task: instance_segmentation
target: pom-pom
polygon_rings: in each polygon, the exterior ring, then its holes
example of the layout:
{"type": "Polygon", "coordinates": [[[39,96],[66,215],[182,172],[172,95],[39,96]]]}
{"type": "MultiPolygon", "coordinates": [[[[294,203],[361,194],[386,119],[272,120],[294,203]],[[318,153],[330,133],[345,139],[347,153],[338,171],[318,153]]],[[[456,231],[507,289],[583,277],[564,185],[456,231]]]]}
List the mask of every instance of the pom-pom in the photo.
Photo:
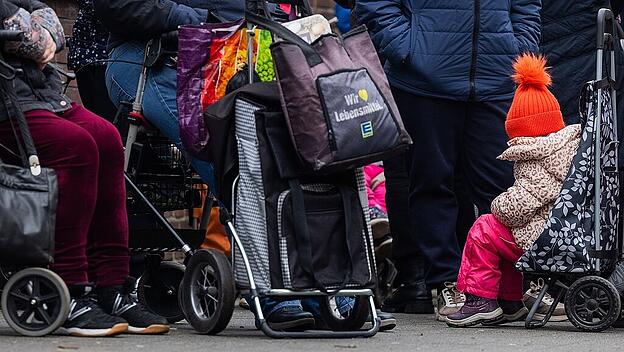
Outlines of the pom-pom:
{"type": "Polygon", "coordinates": [[[551,85],[551,76],[546,70],[546,60],[543,56],[539,56],[532,54],[523,54],[516,59],[513,65],[514,72],[513,79],[518,85],[525,87],[531,86],[536,87],[545,87],[551,85]]]}

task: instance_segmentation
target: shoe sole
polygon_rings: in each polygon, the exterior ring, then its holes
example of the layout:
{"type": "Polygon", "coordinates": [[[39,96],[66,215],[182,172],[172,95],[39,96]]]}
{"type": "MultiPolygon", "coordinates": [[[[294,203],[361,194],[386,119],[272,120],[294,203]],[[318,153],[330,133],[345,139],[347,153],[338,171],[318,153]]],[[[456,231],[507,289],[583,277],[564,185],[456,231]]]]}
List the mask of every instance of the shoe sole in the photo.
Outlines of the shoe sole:
{"type": "Polygon", "coordinates": [[[270,322],[268,323],[271,329],[278,331],[303,331],[311,329],[315,326],[315,322],[314,318],[303,318],[286,322],[278,323],[274,323],[270,322]]]}
{"type": "Polygon", "coordinates": [[[110,328],[106,329],[94,329],[72,328],[64,328],[70,336],[79,337],[110,337],[118,335],[124,333],[128,330],[128,323],[119,323],[110,328]]]}
{"type": "Polygon", "coordinates": [[[420,302],[417,301],[408,303],[401,305],[385,305],[381,308],[384,312],[393,313],[418,314],[433,314],[435,311],[433,305],[429,299],[427,299],[420,302]]]}
{"type": "Polygon", "coordinates": [[[519,321],[524,321],[529,312],[528,309],[524,308],[519,310],[514,314],[505,314],[497,320],[487,322],[483,322],[482,325],[487,326],[491,326],[500,325],[508,323],[511,323],[519,321]]]}
{"type": "Polygon", "coordinates": [[[485,322],[494,321],[501,318],[499,317],[503,315],[502,309],[500,307],[495,310],[491,312],[487,313],[477,313],[471,316],[461,320],[452,320],[446,317],[446,322],[449,327],[468,327],[480,324],[485,322]]]}
{"type": "Polygon", "coordinates": [[[155,324],[149,326],[145,328],[129,326],[127,332],[131,334],[148,335],[153,335],[164,334],[169,333],[170,329],[169,325],[155,324]]]}
{"type": "MultiPolygon", "coordinates": [[[[568,317],[565,315],[560,315],[556,316],[552,316],[550,317],[549,322],[563,322],[568,321],[568,317]]],[[[536,321],[542,320],[545,318],[545,314],[536,313],[533,320],[538,320],[536,321]]]]}
{"type": "Polygon", "coordinates": [[[396,319],[386,319],[381,321],[381,325],[380,326],[379,331],[389,331],[395,328],[396,326],[396,319]]]}

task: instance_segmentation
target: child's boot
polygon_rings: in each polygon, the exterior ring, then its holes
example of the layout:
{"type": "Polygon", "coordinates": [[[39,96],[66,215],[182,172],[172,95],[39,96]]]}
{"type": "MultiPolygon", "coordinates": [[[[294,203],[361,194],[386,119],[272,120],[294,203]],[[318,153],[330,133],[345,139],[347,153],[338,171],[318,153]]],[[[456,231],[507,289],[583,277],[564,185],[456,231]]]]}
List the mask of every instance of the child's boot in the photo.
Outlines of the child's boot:
{"type": "Polygon", "coordinates": [[[498,320],[503,315],[503,311],[500,307],[496,299],[489,299],[466,293],[466,299],[465,303],[458,312],[446,316],[446,324],[451,327],[467,327],[486,322],[498,320]]]}

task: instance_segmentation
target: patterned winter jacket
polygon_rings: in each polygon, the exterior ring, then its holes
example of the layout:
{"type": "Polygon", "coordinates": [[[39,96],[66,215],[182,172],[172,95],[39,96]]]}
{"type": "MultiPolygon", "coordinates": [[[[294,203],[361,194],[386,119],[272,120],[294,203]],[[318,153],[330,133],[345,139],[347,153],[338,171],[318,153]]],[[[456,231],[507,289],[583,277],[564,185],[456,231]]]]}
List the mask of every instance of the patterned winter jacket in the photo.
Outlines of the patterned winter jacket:
{"type": "Polygon", "coordinates": [[[581,128],[579,124],[573,124],[559,131],[543,137],[517,137],[508,142],[509,147],[497,159],[515,162],[514,169],[515,182],[513,186],[492,201],[491,210],[493,215],[506,226],[510,227],[517,245],[526,251],[542,232],[550,211],[556,198],[560,192],[562,184],[568,173],[571,163],[579,144],[581,133],[581,128]]]}

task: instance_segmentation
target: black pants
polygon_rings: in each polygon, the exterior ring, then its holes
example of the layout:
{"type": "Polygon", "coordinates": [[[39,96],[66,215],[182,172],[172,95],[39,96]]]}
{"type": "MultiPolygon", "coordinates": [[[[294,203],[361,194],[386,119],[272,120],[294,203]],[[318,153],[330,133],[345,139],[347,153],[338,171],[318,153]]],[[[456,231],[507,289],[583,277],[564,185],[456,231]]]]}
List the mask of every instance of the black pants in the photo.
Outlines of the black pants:
{"type": "Polygon", "coordinates": [[[410,264],[417,256],[419,247],[425,259],[425,281],[430,288],[436,287],[447,281],[455,281],[461,260],[461,254],[456,232],[458,221],[459,206],[455,187],[458,168],[461,168],[462,184],[466,186],[471,200],[481,213],[489,213],[491,201],[513,183],[512,164],[495,159],[506,147],[507,137],[503,127],[510,101],[490,102],[462,102],[443,99],[421,97],[394,88],[393,93],[406,127],[414,142],[410,150],[408,159],[409,181],[409,214],[410,236],[394,238],[393,255],[405,267],[417,267],[417,263],[410,264]]]}
{"type": "MultiPolygon", "coordinates": [[[[408,201],[409,197],[409,175],[408,171],[409,161],[407,153],[384,160],[384,171],[386,178],[386,199],[388,216],[390,223],[390,230],[394,243],[400,243],[409,242],[412,230],[410,226],[408,201]]],[[[397,269],[398,275],[394,283],[397,288],[400,284],[411,285],[424,285],[424,257],[418,248],[412,248],[408,256],[404,256],[406,252],[394,247],[393,254],[393,259],[397,269]]],[[[458,218],[456,228],[456,233],[460,250],[464,246],[468,232],[476,218],[474,206],[470,193],[460,169],[456,174],[454,188],[458,203],[458,218]]]]}
{"type": "Polygon", "coordinates": [[[84,107],[98,115],[112,122],[116,115],[117,110],[109,97],[107,88],[105,82],[105,74],[106,66],[99,65],[97,66],[87,66],[77,71],[76,78],[80,96],[84,107]]]}

